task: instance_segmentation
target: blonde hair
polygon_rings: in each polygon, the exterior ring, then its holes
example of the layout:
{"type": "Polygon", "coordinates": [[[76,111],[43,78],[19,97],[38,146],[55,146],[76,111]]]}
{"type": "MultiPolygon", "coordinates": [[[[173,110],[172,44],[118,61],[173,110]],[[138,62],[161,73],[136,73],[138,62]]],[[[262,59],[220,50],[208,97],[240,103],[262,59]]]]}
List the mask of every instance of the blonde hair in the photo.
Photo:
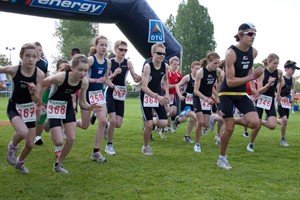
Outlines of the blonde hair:
{"type": "Polygon", "coordinates": [[[169,59],[169,64],[172,64],[173,61],[177,61],[180,62],[179,58],[176,56],[174,56],[169,59]]]}
{"type": "Polygon", "coordinates": [[[29,49],[33,49],[36,50],[37,55],[38,55],[38,51],[35,44],[31,43],[25,43],[21,48],[19,55],[21,59],[23,57],[25,50],[29,49]]]}
{"type": "Polygon", "coordinates": [[[201,67],[201,62],[199,61],[193,61],[191,64],[191,69],[193,69],[196,65],[200,65],[201,67]]]}
{"type": "Polygon", "coordinates": [[[99,40],[103,39],[108,40],[107,37],[106,37],[102,35],[98,36],[94,39],[93,45],[94,44],[96,46],[98,44],[99,40]]]}
{"type": "Polygon", "coordinates": [[[208,63],[209,62],[210,62],[215,59],[219,59],[220,57],[216,52],[212,52],[210,51],[208,52],[207,53],[205,58],[204,58],[199,62],[201,62],[201,66],[204,67],[206,67],[208,63]]]}
{"type": "Polygon", "coordinates": [[[161,43],[154,43],[156,44],[152,45],[151,49],[151,53],[154,53],[156,49],[156,48],[160,47],[164,49],[166,49],[165,45],[161,43]]]}
{"type": "Polygon", "coordinates": [[[124,45],[127,46],[127,43],[125,41],[119,40],[117,41],[116,41],[114,45],[114,49],[117,49],[120,45],[124,45]]]}

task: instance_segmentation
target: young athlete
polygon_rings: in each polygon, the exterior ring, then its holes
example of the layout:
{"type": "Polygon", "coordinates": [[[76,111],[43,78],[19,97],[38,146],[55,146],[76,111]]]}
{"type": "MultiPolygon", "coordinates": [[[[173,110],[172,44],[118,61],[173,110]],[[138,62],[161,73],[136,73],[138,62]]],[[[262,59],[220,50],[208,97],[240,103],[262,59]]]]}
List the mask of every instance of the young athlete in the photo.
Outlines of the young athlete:
{"type": "MultiPolygon", "coordinates": [[[[252,47],[256,34],[256,29],[254,25],[250,23],[244,23],[239,26],[237,35],[235,35],[236,40],[238,43],[232,46],[227,50],[225,58],[225,77],[221,85],[219,95],[221,107],[221,112],[223,113],[224,125],[224,130],[221,136],[220,152],[217,161],[218,166],[223,169],[229,169],[233,168],[228,164],[226,153],[230,138],[234,129],[234,125],[233,110],[234,106],[242,113],[244,114],[244,119],[243,123],[252,129],[256,129],[259,127],[260,121],[252,101],[247,97],[246,90],[246,83],[251,81],[251,87],[254,88],[253,84],[253,80],[257,79],[262,75],[263,71],[261,67],[252,70],[253,61],[257,54],[257,50],[252,47]]],[[[253,89],[254,98],[257,98],[259,94],[255,89],[253,89]]]]}
{"type": "Polygon", "coordinates": [[[144,144],[142,147],[142,153],[145,155],[153,155],[152,151],[149,145],[150,137],[154,124],[160,128],[165,128],[167,125],[167,115],[165,107],[169,104],[169,94],[167,78],[166,76],[167,72],[167,64],[163,62],[165,57],[166,52],[166,48],[163,44],[157,43],[151,46],[151,50],[152,58],[152,62],[145,64],[143,69],[142,76],[142,85],[141,89],[140,98],[144,123],[144,135],[143,133],[144,144]],[[162,96],[161,85],[162,80],[164,83],[164,87],[166,92],[166,96],[162,96]],[[153,121],[153,110],[155,110],[157,117],[157,121],[153,121]]]}
{"type": "Polygon", "coordinates": [[[9,100],[7,110],[7,114],[13,127],[15,130],[12,140],[9,144],[6,159],[9,164],[14,165],[20,172],[25,174],[30,172],[24,164],[25,159],[29,154],[33,148],[36,131],[36,121],[39,117],[39,113],[41,108],[40,98],[41,96],[42,82],[45,76],[43,72],[35,66],[38,56],[36,45],[29,43],[22,45],[20,52],[21,65],[16,66],[0,67],[0,73],[5,73],[11,75],[12,79],[12,94],[9,100]],[[22,149],[20,154],[17,159],[16,156],[18,145],[22,140],[25,140],[25,144],[22,149]]]}
{"type": "Polygon", "coordinates": [[[88,81],[85,77],[87,73],[89,66],[87,57],[79,54],[74,57],[72,63],[72,70],[64,72],[60,72],[52,76],[46,78],[43,83],[43,87],[48,87],[52,84],[47,107],[47,116],[49,123],[51,133],[51,137],[55,145],[59,146],[63,145],[61,152],[56,161],[53,167],[53,170],[59,173],[68,174],[68,171],[64,168],[62,164],[65,159],[71,150],[73,146],[75,140],[76,124],[75,112],[71,95],[76,93],[77,90],[81,90],[79,101],[81,108],[91,111],[92,110],[100,110],[103,106],[92,104],[91,105],[86,102],[86,93],[88,86],[88,81]],[[62,124],[63,124],[65,132],[66,138],[65,142],[62,133],[62,124]]]}
{"type": "Polygon", "coordinates": [[[141,81],[141,77],[135,73],[133,65],[131,61],[126,59],[125,56],[128,49],[125,41],[118,40],[114,46],[115,53],[115,57],[111,61],[111,70],[112,74],[109,78],[111,79],[113,84],[119,89],[120,93],[116,93],[113,89],[108,87],[105,94],[106,94],[107,109],[109,117],[109,121],[107,131],[107,144],[105,150],[106,153],[110,155],[115,155],[115,152],[113,144],[113,136],[115,128],[120,128],[123,122],[124,112],[125,106],[124,106],[126,95],[127,90],[126,89],[126,78],[129,71],[134,81],[137,83],[141,81]]]}

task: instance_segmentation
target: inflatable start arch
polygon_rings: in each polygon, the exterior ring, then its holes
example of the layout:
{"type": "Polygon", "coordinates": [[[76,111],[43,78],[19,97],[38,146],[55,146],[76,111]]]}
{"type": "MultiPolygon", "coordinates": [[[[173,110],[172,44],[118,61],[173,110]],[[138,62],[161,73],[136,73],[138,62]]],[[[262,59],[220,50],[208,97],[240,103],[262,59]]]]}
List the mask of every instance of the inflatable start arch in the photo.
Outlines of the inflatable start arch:
{"type": "Polygon", "coordinates": [[[176,55],[181,59],[182,50],[181,46],[167,29],[149,5],[146,0],[0,0],[0,11],[39,16],[51,18],[68,19],[86,21],[100,23],[115,23],[118,27],[141,54],[145,58],[151,57],[150,52],[150,48],[153,43],[159,42],[164,43],[167,48],[166,54],[166,59],[176,55]]]}

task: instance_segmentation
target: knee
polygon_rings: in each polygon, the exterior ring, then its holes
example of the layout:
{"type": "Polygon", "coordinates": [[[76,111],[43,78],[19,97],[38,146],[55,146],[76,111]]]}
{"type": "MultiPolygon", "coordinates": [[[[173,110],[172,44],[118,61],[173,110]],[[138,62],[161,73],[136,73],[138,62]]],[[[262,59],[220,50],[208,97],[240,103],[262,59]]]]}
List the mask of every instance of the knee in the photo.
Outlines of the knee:
{"type": "Polygon", "coordinates": [[[55,146],[62,146],[64,144],[64,140],[62,139],[53,139],[53,142],[55,146]]]}
{"type": "Polygon", "coordinates": [[[66,138],[66,142],[70,144],[74,144],[75,140],[75,134],[74,136],[70,136],[66,138]]]}
{"type": "Polygon", "coordinates": [[[248,127],[252,129],[259,129],[261,126],[261,122],[259,118],[255,119],[251,119],[248,124],[248,127]]]}
{"type": "MultiPolygon", "coordinates": [[[[105,127],[106,125],[106,119],[99,119],[98,122],[98,126],[101,127],[105,127]]],[[[112,123],[111,125],[113,125],[112,123]]],[[[110,123],[111,123],[111,122],[110,121],[110,123]]]]}
{"type": "Polygon", "coordinates": [[[27,134],[28,136],[28,129],[23,129],[25,130],[20,130],[16,131],[17,135],[21,136],[23,139],[26,138],[27,134]]]}
{"type": "Polygon", "coordinates": [[[286,126],[288,121],[286,118],[285,119],[281,119],[281,124],[282,126],[286,126]]]}
{"type": "Polygon", "coordinates": [[[115,126],[115,128],[121,128],[122,124],[120,123],[116,123],[115,126]]]}

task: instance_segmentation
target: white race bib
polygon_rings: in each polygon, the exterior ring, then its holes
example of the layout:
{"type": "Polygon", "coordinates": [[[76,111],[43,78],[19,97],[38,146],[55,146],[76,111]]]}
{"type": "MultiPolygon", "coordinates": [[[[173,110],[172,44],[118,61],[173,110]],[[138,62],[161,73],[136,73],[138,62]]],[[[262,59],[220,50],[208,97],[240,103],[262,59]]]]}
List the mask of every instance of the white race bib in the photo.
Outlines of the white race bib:
{"type": "Polygon", "coordinates": [[[186,93],[185,102],[185,104],[189,105],[193,105],[193,94],[191,93],[186,93]]]}
{"type": "Polygon", "coordinates": [[[47,118],[52,119],[64,119],[66,118],[67,102],[67,101],[49,100],[47,106],[47,118]]]}
{"type": "Polygon", "coordinates": [[[270,110],[272,103],[272,97],[270,96],[263,95],[261,94],[258,98],[256,105],[256,107],[268,110],[270,110]]]}
{"type": "Polygon", "coordinates": [[[16,109],[24,122],[26,123],[27,122],[35,122],[36,120],[36,114],[34,102],[29,102],[31,103],[17,104],[16,105],[16,109]]]}
{"type": "Polygon", "coordinates": [[[143,106],[146,107],[159,107],[159,101],[156,99],[152,97],[145,93],[144,95],[143,106]]]}
{"type": "Polygon", "coordinates": [[[116,86],[119,90],[118,94],[114,89],[113,93],[113,97],[115,100],[124,101],[125,101],[126,96],[127,92],[126,86],[117,86],[116,84],[115,88],[116,86]]]}
{"type": "Polygon", "coordinates": [[[291,104],[288,100],[286,101],[280,101],[281,106],[282,108],[291,109],[291,104]]]}
{"type": "Polygon", "coordinates": [[[169,94],[169,105],[172,105],[174,102],[175,95],[173,94],[169,94]]]}
{"type": "Polygon", "coordinates": [[[200,97],[201,106],[202,110],[211,110],[211,105],[207,102],[205,101],[201,98],[200,97]]]}
{"type": "Polygon", "coordinates": [[[88,93],[90,104],[97,104],[99,105],[106,104],[106,101],[104,96],[102,92],[102,90],[97,90],[95,91],[89,91],[88,93]]]}

